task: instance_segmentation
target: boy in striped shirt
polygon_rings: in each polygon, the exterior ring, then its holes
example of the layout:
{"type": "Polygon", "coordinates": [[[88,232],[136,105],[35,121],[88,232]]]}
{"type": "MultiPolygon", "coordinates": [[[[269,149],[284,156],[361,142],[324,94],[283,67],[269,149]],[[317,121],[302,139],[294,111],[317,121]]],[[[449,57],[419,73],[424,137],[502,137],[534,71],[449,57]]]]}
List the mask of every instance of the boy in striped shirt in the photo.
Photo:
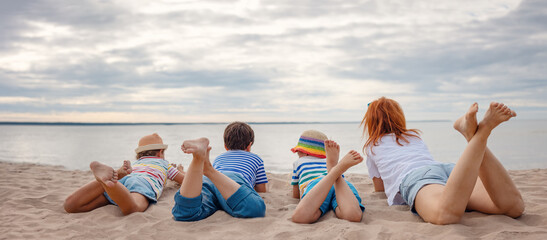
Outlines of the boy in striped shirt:
{"type": "Polygon", "coordinates": [[[227,151],[216,158],[213,165],[209,159],[210,146],[207,138],[184,141],[181,148],[184,153],[193,154],[193,159],[188,169],[185,180],[180,189],[175,195],[175,205],[171,211],[176,221],[197,221],[208,217],[218,210],[222,210],[234,217],[242,218],[265,217],[265,203],[257,192],[266,192],[266,186],[267,180],[262,159],[257,155],[250,152],[254,139],[254,132],[248,124],[240,122],[233,122],[226,127],[224,134],[225,147],[227,151]]]}
{"type": "Polygon", "coordinates": [[[95,161],[90,164],[90,168],[96,179],[77,190],[67,198],[64,204],[65,210],[70,213],[79,212],[86,212],[106,205],[110,203],[118,206],[125,216],[134,212],[142,212],[146,210],[150,203],[156,203],[162,192],[168,178],[181,184],[184,178],[184,173],[181,166],[175,167],[164,159],[164,152],[167,147],[157,133],[146,136],[140,139],[138,147],[135,151],[137,160],[132,167],[130,161],[126,160],[121,168],[116,171],[111,167],[95,161]]]}
{"type": "Polygon", "coordinates": [[[362,155],[353,150],[351,151],[338,162],[340,149],[339,145],[334,141],[328,140],[325,134],[315,130],[308,130],[302,134],[296,147],[290,150],[297,153],[300,158],[293,163],[293,171],[291,185],[293,185],[293,197],[301,199],[294,212],[292,217],[292,221],[298,223],[311,223],[315,222],[330,209],[334,209],[335,215],[339,218],[354,222],[360,222],[365,207],[361,204],[361,199],[353,185],[344,179],[342,174],[351,167],[363,161],[362,155]]]}

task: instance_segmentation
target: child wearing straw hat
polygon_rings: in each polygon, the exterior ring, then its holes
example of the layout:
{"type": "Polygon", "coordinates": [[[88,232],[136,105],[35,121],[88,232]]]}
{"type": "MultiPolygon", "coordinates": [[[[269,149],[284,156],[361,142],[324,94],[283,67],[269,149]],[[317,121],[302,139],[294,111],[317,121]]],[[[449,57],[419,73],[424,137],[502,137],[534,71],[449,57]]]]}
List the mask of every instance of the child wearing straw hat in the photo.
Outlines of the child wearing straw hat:
{"type": "Polygon", "coordinates": [[[167,147],[158,134],[155,133],[141,138],[135,151],[137,160],[132,167],[130,161],[126,160],[121,168],[116,171],[111,167],[95,161],[90,164],[90,168],[96,179],[77,190],[66,199],[64,205],[65,210],[70,213],[91,211],[96,208],[104,206],[110,203],[118,206],[125,216],[134,212],[142,212],[146,210],[150,203],[156,203],[162,192],[167,179],[169,179],[182,184],[184,177],[184,173],[181,166],[176,167],[168,163],[164,158],[164,152],[167,147]]]}
{"type": "Polygon", "coordinates": [[[301,199],[292,216],[292,221],[298,223],[311,223],[315,222],[330,209],[334,210],[335,214],[338,218],[354,222],[360,222],[365,207],[361,204],[361,199],[354,186],[344,178],[342,174],[351,167],[363,161],[362,156],[357,152],[353,150],[349,152],[339,161],[340,146],[333,140],[328,140],[326,135],[321,132],[314,130],[306,130],[301,136],[296,147],[292,148],[291,151],[297,153],[299,157],[293,164],[293,171],[291,185],[293,185],[293,197],[301,199]]]}

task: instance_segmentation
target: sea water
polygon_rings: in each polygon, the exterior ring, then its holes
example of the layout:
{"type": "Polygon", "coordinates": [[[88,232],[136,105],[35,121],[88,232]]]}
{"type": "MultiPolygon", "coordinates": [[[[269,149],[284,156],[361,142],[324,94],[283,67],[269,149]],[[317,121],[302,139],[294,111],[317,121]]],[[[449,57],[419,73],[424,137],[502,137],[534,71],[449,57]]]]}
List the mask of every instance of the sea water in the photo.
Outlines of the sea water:
{"type": "MultiPolygon", "coordinates": [[[[123,160],[134,160],[137,144],[140,137],[153,133],[158,133],[169,147],[166,152],[166,160],[188,167],[192,157],[179,149],[183,140],[204,137],[209,138],[211,147],[211,160],[225,151],[223,140],[223,132],[226,124],[191,124],[171,125],[167,124],[147,125],[15,125],[5,124],[0,126],[0,161],[33,163],[64,166],[69,169],[87,170],[90,162],[99,161],[114,167],[120,167],[123,160]]],[[[309,129],[315,129],[323,132],[341,145],[341,156],[352,149],[362,153],[362,148],[365,141],[362,137],[362,129],[358,123],[308,123],[286,124],[260,124],[256,123],[251,125],[255,132],[255,142],[251,150],[263,158],[267,172],[288,173],[292,171],[292,163],[298,156],[289,150],[295,146],[301,133],[309,129]]],[[[507,169],[520,169],[547,168],[547,120],[515,120],[504,123],[494,130],[488,142],[489,147],[507,169]]],[[[408,122],[408,128],[419,129],[434,158],[442,162],[456,162],[466,146],[466,140],[452,128],[452,123],[447,121],[408,122]]],[[[354,173],[368,173],[364,162],[348,170],[354,173]]]]}

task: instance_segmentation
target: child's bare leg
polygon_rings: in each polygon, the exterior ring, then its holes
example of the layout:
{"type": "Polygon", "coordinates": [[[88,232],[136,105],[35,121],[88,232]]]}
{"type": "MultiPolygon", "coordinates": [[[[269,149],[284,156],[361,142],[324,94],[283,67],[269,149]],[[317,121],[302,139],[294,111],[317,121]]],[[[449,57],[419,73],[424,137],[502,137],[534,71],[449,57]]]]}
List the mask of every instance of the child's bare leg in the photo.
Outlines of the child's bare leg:
{"type": "Polygon", "coordinates": [[[321,215],[321,211],[319,209],[321,205],[324,201],[335,182],[348,168],[357,164],[364,159],[357,153],[355,151],[350,151],[342,160],[342,161],[333,167],[326,176],[321,179],[301,200],[294,212],[292,217],[292,221],[298,223],[312,223],[318,220],[321,215]],[[352,154],[354,152],[357,154],[352,154]]]}
{"type": "Polygon", "coordinates": [[[221,194],[224,199],[226,200],[234,194],[241,186],[241,185],[236,182],[232,179],[220,172],[213,168],[212,164],[210,163],[209,159],[205,159],[203,167],[204,175],[207,176],[216,187],[221,194]]]}
{"type": "Polygon", "coordinates": [[[340,151],[340,147],[335,141],[331,140],[326,140],[324,141],[326,156],[326,160],[327,172],[329,172],[333,167],[337,165],[339,158],[340,151]]]}
{"type": "MultiPolygon", "coordinates": [[[[66,198],[64,205],[65,211],[70,213],[85,212],[93,210],[93,209],[107,205],[109,202],[103,194],[105,190],[102,186],[101,183],[95,180],[83,186],[66,198]]],[[[131,162],[125,159],[123,166],[118,169],[118,178],[122,178],[126,175],[132,173],[131,162]]]]}
{"type": "Polygon", "coordinates": [[[66,212],[70,213],[87,212],[102,206],[109,204],[108,200],[106,198],[103,194],[104,190],[102,186],[99,182],[94,180],[95,181],[90,182],[77,190],[69,196],[67,198],[64,203],[64,208],[66,212]]]}
{"type": "MultiPolygon", "coordinates": [[[[336,207],[335,212],[337,217],[343,219],[353,222],[360,222],[362,218],[363,213],[360,207],[360,203],[347,183],[341,176],[335,181],[334,185],[337,203],[338,203],[338,207],[336,207]]],[[[355,151],[350,151],[340,162],[339,164],[349,164],[350,167],[362,161],[363,157],[359,153],[355,151]]]]}
{"type": "Polygon", "coordinates": [[[206,137],[193,140],[187,140],[183,142],[181,148],[184,153],[193,154],[193,159],[186,173],[185,178],[181,185],[180,192],[181,196],[188,198],[194,198],[200,196],[202,188],[203,182],[203,169],[204,161],[208,161],[210,148],[209,145],[209,141],[206,137]]]}
{"type": "Polygon", "coordinates": [[[138,193],[130,193],[128,189],[124,185],[117,181],[117,172],[112,168],[108,166],[95,161],[90,164],[90,167],[97,180],[102,186],[112,200],[117,204],[124,215],[130,214],[134,212],[142,212],[146,210],[149,204],[148,199],[142,195],[138,193]]]}
{"type": "MultiPolygon", "coordinates": [[[[471,196],[467,208],[471,210],[475,210],[491,214],[504,214],[513,217],[521,216],[524,209],[522,197],[506,170],[500,162],[487,146],[482,163],[479,170],[479,177],[471,196]]],[[[476,124],[476,117],[469,119],[464,119],[456,121],[454,128],[460,132],[465,137],[467,141],[470,141],[476,130],[466,129],[462,126],[465,126],[464,121],[474,121],[476,124]]],[[[515,112],[504,106],[506,114],[510,114],[516,116],[515,112]]]]}
{"type": "MultiPolygon", "coordinates": [[[[339,206],[335,209],[335,213],[338,218],[344,219],[350,221],[357,222],[361,220],[362,216],[362,212],[360,208],[359,203],[357,199],[344,179],[340,176],[335,182],[334,185],[336,197],[339,206]]],[[[338,164],[339,155],[340,151],[340,147],[335,141],[331,140],[327,140],[323,143],[325,144],[326,158],[327,169],[328,171],[338,164]]],[[[350,152],[356,154],[360,156],[357,152],[350,152]]]]}
{"type": "MultiPolygon", "coordinates": [[[[422,218],[426,221],[437,224],[446,224],[458,222],[463,214],[468,203],[478,177],[480,167],[485,154],[487,140],[492,130],[501,123],[510,119],[513,116],[504,109],[502,104],[496,103],[492,103],[485,115],[483,120],[479,123],[478,128],[465,149],[449,177],[445,186],[437,184],[426,185],[417,194],[415,202],[415,207],[422,218]]],[[[463,121],[467,124],[464,132],[468,132],[476,124],[471,121],[463,121]]],[[[466,115],[472,115],[476,114],[475,106],[472,106],[466,115]]]]}

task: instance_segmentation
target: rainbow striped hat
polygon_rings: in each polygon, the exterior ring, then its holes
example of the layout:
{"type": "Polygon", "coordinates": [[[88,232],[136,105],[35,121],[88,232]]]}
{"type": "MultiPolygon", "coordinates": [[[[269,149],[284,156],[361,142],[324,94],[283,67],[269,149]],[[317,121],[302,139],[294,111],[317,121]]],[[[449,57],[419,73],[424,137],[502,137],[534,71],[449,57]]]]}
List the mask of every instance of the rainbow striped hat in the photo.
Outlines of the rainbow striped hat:
{"type": "Polygon", "coordinates": [[[306,154],[320,158],[326,158],[326,154],[324,145],[324,141],[328,139],[326,135],[318,131],[314,130],[308,130],[303,132],[298,142],[297,146],[290,150],[294,153],[299,151],[306,154]]]}

